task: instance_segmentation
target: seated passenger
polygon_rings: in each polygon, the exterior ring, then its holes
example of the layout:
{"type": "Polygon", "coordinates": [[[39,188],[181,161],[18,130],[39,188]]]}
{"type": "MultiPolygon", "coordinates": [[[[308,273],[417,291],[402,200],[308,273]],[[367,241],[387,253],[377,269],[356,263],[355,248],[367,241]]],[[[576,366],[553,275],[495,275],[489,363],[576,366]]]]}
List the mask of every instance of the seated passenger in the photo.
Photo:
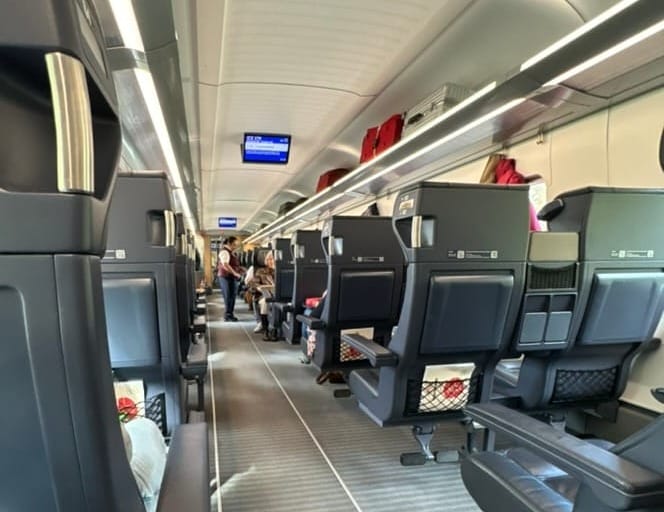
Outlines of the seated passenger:
{"type": "Polygon", "coordinates": [[[248,273],[246,282],[248,289],[252,296],[252,302],[254,306],[254,311],[258,322],[254,330],[255,333],[267,332],[268,328],[268,318],[269,308],[266,299],[270,296],[273,289],[275,277],[275,270],[274,257],[270,250],[265,257],[265,267],[254,268],[253,275],[248,273]]]}
{"type": "MultiPolygon", "coordinates": [[[[316,330],[308,328],[306,324],[302,324],[302,340],[306,339],[307,347],[306,356],[301,362],[309,364],[316,348],[316,330]]],[[[341,372],[329,371],[322,371],[316,378],[318,385],[327,382],[340,384],[345,382],[345,378],[341,372]]],[[[309,307],[306,308],[303,314],[309,316],[320,318],[324,307],[327,291],[326,289],[320,299],[309,307]]]]}

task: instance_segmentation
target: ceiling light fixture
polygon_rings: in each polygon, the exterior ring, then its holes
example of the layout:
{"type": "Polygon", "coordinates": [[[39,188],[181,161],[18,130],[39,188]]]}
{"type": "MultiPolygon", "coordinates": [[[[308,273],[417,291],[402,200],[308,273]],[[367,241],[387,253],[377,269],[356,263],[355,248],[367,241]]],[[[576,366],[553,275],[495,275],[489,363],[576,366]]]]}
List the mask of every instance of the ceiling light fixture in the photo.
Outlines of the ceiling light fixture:
{"type": "Polygon", "coordinates": [[[547,82],[544,86],[551,86],[559,84],[580,73],[625,50],[656,34],[664,29],[664,20],[660,20],[659,22],[604,51],[576,66],[566,71],[547,82]]]}
{"type": "Polygon", "coordinates": [[[526,70],[569,44],[596,27],[615,16],[630,6],[640,0],[622,0],[613,6],[554,43],[524,62],[520,67],[520,71],[526,70]]]}

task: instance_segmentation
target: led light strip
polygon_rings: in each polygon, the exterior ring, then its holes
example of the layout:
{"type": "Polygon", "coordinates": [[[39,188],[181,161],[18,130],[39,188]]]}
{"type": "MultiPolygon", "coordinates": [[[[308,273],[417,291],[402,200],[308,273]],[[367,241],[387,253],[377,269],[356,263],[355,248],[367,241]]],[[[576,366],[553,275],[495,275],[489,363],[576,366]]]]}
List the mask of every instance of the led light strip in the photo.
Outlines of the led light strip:
{"type": "Polygon", "coordinates": [[[556,85],[594,66],[615,55],[664,30],[664,19],[657,23],[627,39],[600,53],[578,65],[566,71],[544,84],[546,86],[551,86],[556,85]]]}
{"type": "Polygon", "coordinates": [[[622,0],[613,6],[546,48],[524,62],[520,67],[520,71],[526,70],[569,44],[596,27],[615,16],[640,0],[622,0]]]}

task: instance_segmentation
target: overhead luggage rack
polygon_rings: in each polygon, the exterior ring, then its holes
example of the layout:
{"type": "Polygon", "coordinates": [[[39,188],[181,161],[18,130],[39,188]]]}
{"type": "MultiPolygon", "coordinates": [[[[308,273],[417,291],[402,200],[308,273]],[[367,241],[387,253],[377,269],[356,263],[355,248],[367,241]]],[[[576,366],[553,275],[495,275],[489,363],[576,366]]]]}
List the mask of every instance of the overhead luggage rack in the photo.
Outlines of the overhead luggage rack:
{"type": "Polygon", "coordinates": [[[641,1],[633,3],[625,2],[601,23],[591,20],[563,39],[524,62],[518,70],[501,83],[492,82],[442,114],[409,134],[400,141],[373,159],[359,166],[331,187],[313,196],[249,237],[248,242],[254,242],[294,228],[297,222],[315,219],[341,205],[350,204],[385,191],[395,189],[475,158],[494,150],[505,141],[516,142],[534,136],[545,126],[549,129],[565,124],[615,103],[629,99],[664,84],[661,68],[662,49],[664,45],[664,3],[641,1]]]}

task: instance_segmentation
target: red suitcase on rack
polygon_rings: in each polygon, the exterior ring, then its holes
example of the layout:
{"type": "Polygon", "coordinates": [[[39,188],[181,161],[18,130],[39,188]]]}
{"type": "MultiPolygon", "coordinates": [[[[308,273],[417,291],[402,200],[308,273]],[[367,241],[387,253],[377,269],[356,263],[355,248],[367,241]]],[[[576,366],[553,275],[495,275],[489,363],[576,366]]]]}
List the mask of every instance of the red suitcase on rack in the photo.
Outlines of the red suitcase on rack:
{"type": "Polygon", "coordinates": [[[333,185],[337,181],[350,172],[349,170],[344,168],[339,168],[337,169],[329,170],[321,175],[318,180],[316,189],[316,193],[333,185]]]}
{"type": "Polygon", "coordinates": [[[378,137],[379,127],[370,127],[367,131],[363,140],[360,160],[360,164],[366,162],[372,159],[375,155],[375,150],[378,137]]]}
{"type": "Polygon", "coordinates": [[[378,155],[396,143],[400,140],[403,127],[403,118],[401,114],[395,114],[385,121],[380,127],[378,137],[378,141],[376,145],[375,155],[378,155]]]}

